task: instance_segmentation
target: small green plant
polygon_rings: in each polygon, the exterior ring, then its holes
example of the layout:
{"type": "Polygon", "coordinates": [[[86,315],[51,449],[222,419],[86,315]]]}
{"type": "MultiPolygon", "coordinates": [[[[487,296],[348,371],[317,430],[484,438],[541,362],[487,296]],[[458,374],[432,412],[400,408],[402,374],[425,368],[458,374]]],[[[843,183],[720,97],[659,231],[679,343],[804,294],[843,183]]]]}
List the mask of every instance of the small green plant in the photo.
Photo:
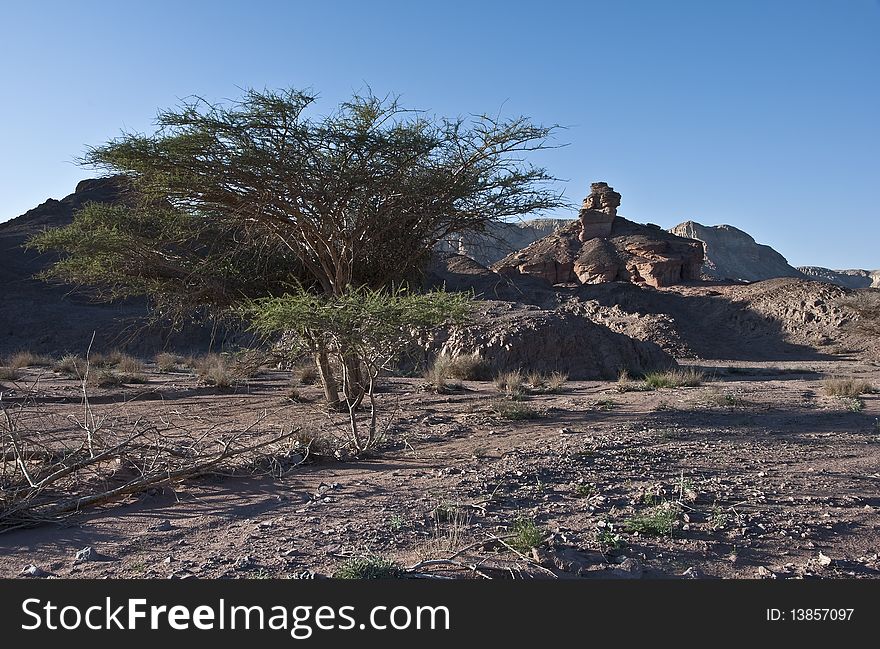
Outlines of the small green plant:
{"type": "Polygon", "coordinates": [[[620,534],[616,532],[614,526],[607,522],[604,527],[598,528],[596,535],[596,540],[602,548],[611,551],[616,551],[622,549],[626,542],[624,538],[620,534]]]}
{"type": "Polygon", "coordinates": [[[630,533],[637,533],[647,536],[671,536],[679,517],[679,509],[676,504],[667,502],[653,507],[627,520],[625,524],[626,531],[630,533]]]}
{"type": "Polygon", "coordinates": [[[829,396],[854,398],[873,391],[873,385],[869,382],[861,379],[833,377],[823,381],[823,386],[825,393],[829,396]]]}
{"type": "Polygon", "coordinates": [[[590,498],[597,494],[597,490],[594,484],[588,483],[580,483],[575,486],[574,491],[576,497],[581,498],[590,498]]]}
{"type": "Polygon", "coordinates": [[[845,398],[841,398],[847,410],[853,412],[861,412],[864,407],[864,402],[860,398],[856,397],[849,397],[845,398]]]}
{"type": "Polygon", "coordinates": [[[730,514],[720,507],[718,506],[714,506],[711,511],[709,518],[709,527],[714,531],[720,530],[726,527],[730,520],[730,514]]]}
{"type": "Polygon", "coordinates": [[[499,399],[493,402],[491,406],[491,412],[498,418],[515,421],[535,419],[541,416],[538,411],[522,401],[514,400],[499,399]]]}
{"type": "Polygon", "coordinates": [[[393,531],[398,532],[402,530],[405,525],[405,521],[404,517],[398,514],[393,514],[388,520],[388,527],[393,531]]]}
{"type": "Polygon", "coordinates": [[[595,405],[595,408],[599,410],[609,411],[613,410],[616,404],[612,399],[606,399],[598,401],[595,405]]]}
{"type": "Polygon", "coordinates": [[[177,355],[167,352],[160,352],[155,357],[155,361],[157,368],[160,373],[167,373],[175,371],[181,360],[177,355]]]}
{"type": "Polygon", "coordinates": [[[532,519],[522,518],[518,518],[512,527],[511,530],[513,536],[508,540],[509,545],[519,552],[526,554],[543,543],[544,536],[543,532],[532,519]]]}
{"type": "Polygon", "coordinates": [[[337,579],[361,580],[372,579],[399,579],[405,577],[405,571],[400,565],[390,560],[374,556],[348,559],[332,576],[337,579]]]}
{"type": "Polygon", "coordinates": [[[683,369],[670,370],[662,372],[654,372],[646,374],[644,381],[646,386],[651,389],[685,387],[695,387],[701,385],[706,376],[701,372],[691,368],[683,369]]]}

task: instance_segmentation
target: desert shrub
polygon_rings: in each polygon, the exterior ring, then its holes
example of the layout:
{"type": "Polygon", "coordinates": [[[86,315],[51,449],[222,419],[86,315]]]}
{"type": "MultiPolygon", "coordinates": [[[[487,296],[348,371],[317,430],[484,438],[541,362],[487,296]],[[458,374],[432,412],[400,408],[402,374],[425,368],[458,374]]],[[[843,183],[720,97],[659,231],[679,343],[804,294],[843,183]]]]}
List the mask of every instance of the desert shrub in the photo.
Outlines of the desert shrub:
{"type": "Polygon", "coordinates": [[[127,373],[119,375],[120,380],[124,383],[131,384],[145,384],[149,382],[148,377],[143,373],[137,372],[132,373],[127,373]]]}
{"type": "Polygon", "coordinates": [[[119,365],[127,355],[118,350],[113,350],[108,352],[99,352],[91,353],[88,358],[90,366],[99,368],[110,367],[115,367],[119,365]]]}
{"type": "Polygon", "coordinates": [[[535,419],[541,416],[538,411],[522,401],[518,400],[500,399],[492,403],[491,408],[491,412],[498,418],[509,420],[522,420],[535,419]]]}
{"type": "Polygon", "coordinates": [[[497,389],[506,396],[514,399],[519,398],[525,395],[526,391],[525,384],[526,378],[520,370],[505,372],[500,374],[496,377],[494,382],[497,389]]]}
{"type": "Polygon", "coordinates": [[[317,369],[314,365],[305,365],[299,371],[299,382],[303,385],[314,385],[319,379],[317,369]]]}
{"type": "Polygon", "coordinates": [[[222,389],[227,389],[231,387],[233,383],[233,376],[226,360],[221,355],[213,354],[202,361],[196,369],[200,380],[209,385],[222,389]]]}
{"type": "Polygon", "coordinates": [[[28,351],[21,351],[12,355],[5,364],[8,367],[19,369],[27,367],[52,367],[53,361],[49,356],[43,355],[38,355],[28,351]]]}
{"type": "Polygon", "coordinates": [[[853,398],[873,391],[873,385],[868,381],[861,379],[852,378],[832,377],[823,381],[823,388],[827,396],[846,397],[853,398]]]}
{"type": "Polygon", "coordinates": [[[521,553],[528,553],[534,548],[538,547],[543,542],[544,536],[543,532],[533,520],[524,518],[519,518],[515,522],[511,529],[512,536],[508,541],[509,545],[521,553]]]}
{"type": "Polygon", "coordinates": [[[840,301],[840,306],[854,311],[857,316],[850,326],[860,332],[874,336],[880,335],[880,290],[874,289],[868,289],[853,293],[840,301]]]}
{"type": "Polygon", "coordinates": [[[489,379],[489,368],[486,362],[479,353],[473,353],[449,358],[447,370],[448,376],[455,379],[479,381],[489,379]]]}
{"type": "Polygon", "coordinates": [[[423,376],[427,381],[429,388],[440,394],[448,392],[451,390],[458,390],[462,388],[462,384],[458,381],[451,381],[451,376],[452,358],[443,354],[439,354],[425,372],[423,376]]]}
{"type": "Polygon", "coordinates": [[[238,379],[246,379],[258,377],[262,372],[263,366],[267,363],[269,355],[264,351],[253,349],[246,349],[240,351],[234,355],[230,364],[230,370],[233,376],[238,379]]]}
{"type": "Polygon", "coordinates": [[[86,361],[78,356],[69,354],[64,356],[53,366],[53,370],[66,375],[71,378],[80,378],[85,371],[86,361]]]}
{"type": "Polygon", "coordinates": [[[535,370],[530,370],[525,376],[525,382],[529,389],[537,391],[538,390],[542,390],[546,384],[545,376],[541,373],[535,370]]]}
{"type": "Polygon", "coordinates": [[[554,371],[545,377],[545,384],[544,391],[550,393],[556,393],[561,391],[568,380],[568,375],[564,373],[556,371],[554,371]]]}
{"type": "Polygon", "coordinates": [[[397,579],[405,577],[405,571],[401,566],[390,560],[375,556],[355,558],[347,560],[332,576],[337,579],[397,579]]]}
{"type": "Polygon", "coordinates": [[[20,372],[18,368],[8,366],[0,367],[0,379],[9,380],[13,381],[20,378],[20,372]]]}
{"type": "Polygon", "coordinates": [[[644,383],[651,389],[683,387],[693,387],[701,385],[705,377],[703,373],[691,368],[683,369],[670,370],[662,372],[653,372],[645,375],[644,383]]]}
{"type": "Polygon", "coordinates": [[[176,370],[179,362],[182,362],[179,356],[169,352],[160,352],[154,358],[158,371],[162,373],[168,373],[176,370]]]}
{"type": "Polygon", "coordinates": [[[106,388],[117,387],[123,384],[123,379],[111,369],[106,367],[100,367],[96,368],[91,368],[86,379],[86,384],[92,387],[97,387],[106,388]]]}
{"type": "Polygon", "coordinates": [[[117,362],[115,366],[118,371],[127,374],[137,375],[143,373],[144,369],[143,363],[138,359],[125,354],[119,354],[117,362]]]}

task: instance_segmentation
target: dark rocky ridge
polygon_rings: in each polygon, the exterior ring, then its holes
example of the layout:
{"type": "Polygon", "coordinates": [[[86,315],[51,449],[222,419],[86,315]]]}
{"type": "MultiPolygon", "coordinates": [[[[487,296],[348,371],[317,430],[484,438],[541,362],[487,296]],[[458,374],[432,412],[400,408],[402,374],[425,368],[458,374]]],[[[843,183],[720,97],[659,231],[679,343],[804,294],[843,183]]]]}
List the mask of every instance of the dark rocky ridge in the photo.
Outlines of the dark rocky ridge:
{"type": "Polygon", "coordinates": [[[44,282],[34,277],[58,258],[51,254],[44,254],[22,247],[30,237],[45,229],[64,226],[71,222],[75,213],[90,202],[117,202],[122,199],[123,190],[116,178],[81,180],[74,192],[60,200],[50,199],[20,216],[0,224],[0,355],[26,350],[58,356],[67,352],[82,354],[86,351],[94,333],[96,350],[119,348],[139,355],[150,355],[167,347],[182,351],[197,351],[207,349],[212,341],[209,329],[194,326],[172,336],[159,327],[145,327],[149,312],[146,300],[127,300],[108,303],[94,301],[86,294],[67,286],[44,282]]]}

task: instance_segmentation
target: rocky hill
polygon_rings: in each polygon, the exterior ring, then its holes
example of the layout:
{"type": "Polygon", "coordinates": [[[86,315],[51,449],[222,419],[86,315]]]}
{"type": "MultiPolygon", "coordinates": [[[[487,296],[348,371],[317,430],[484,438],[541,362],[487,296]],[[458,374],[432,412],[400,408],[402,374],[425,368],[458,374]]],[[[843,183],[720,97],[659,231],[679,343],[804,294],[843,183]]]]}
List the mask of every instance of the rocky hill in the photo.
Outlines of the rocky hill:
{"type": "Polygon", "coordinates": [[[573,223],[573,219],[535,219],[516,222],[503,222],[493,223],[488,226],[486,232],[463,235],[456,235],[449,240],[441,243],[437,248],[439,252],[448,252],[467,256],[483,265],[488,266],[510,254],[519,250],[542,238],[555,232],[573,223]]]}
{"type": "Polygon", "coordinates": [[[0,225],[0,344],[0,356],[22,350],[58,355],[69,352],[83,354],[95,334],[95,350],[117,347],[134,353],[151,354],[169,345],[183,351],[208,348],[211,332],[194,329],[170,337],[164,331],[144,327],[149,308],[144,300],[130,300],[107,303],[97,302],[67,286],[51,284],[34,277],[56,259],[52,256],[22,247],[29,237],[47,228],[64,226],[72,221],[74,213],[90,202],[115,202],[121,199],[122,191],[118,182],[111,178],[80,181],[73,193],[60,200],[50,199],[20,216],[0,225]]]}
{"type": "Polygon", "coordinates": [[[798,268],[799,271],[809,278],[834,284],[848,288],[880,288],[880,270],[864,270],[858,269],[838,270],[834,270],[821,267],[808,266],[798,268]]]}
{"type": "Polygon", "coordinates": [[[756,281],[781,277],[805,277],[800,271],[788,264],[787,260],[770,246],[759,244],[747,233],[729,225],[705,226],[694,221],[687,221],[669,229],[672,234],[703,242],[704,249],[704,258],[702,273],[705,277],[715,280],[756,281]]]}
{"type": "Polygon", "coordinates": [[[657,287],[663,287],[700,279],[700,271],[703,261],[703,247],[700,242],[678,236],[653,225],[640,225],[616,215],[621,196],[605,183],[592,183],[590,195],[585,199],[577,221],[499,261],[492,267],[503,275],[525,274],[540,277],[553,284],[568,283],[593,284],[618,281],[625,281],[657,287]]]}

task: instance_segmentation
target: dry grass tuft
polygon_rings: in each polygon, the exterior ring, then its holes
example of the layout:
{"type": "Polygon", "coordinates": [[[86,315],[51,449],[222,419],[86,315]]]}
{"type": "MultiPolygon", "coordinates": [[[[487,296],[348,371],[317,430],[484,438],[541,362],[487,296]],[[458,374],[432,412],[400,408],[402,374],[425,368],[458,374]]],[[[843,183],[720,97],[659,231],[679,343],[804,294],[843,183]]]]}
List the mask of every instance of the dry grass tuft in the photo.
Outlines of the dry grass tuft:
{"type": "Polygon", "coordinates": [[[838,377],[831,377],[822,382],[825,393],[829,396],[853,398],[874,391],[874,386],[869,382],[862,379],[838,377]]]}

